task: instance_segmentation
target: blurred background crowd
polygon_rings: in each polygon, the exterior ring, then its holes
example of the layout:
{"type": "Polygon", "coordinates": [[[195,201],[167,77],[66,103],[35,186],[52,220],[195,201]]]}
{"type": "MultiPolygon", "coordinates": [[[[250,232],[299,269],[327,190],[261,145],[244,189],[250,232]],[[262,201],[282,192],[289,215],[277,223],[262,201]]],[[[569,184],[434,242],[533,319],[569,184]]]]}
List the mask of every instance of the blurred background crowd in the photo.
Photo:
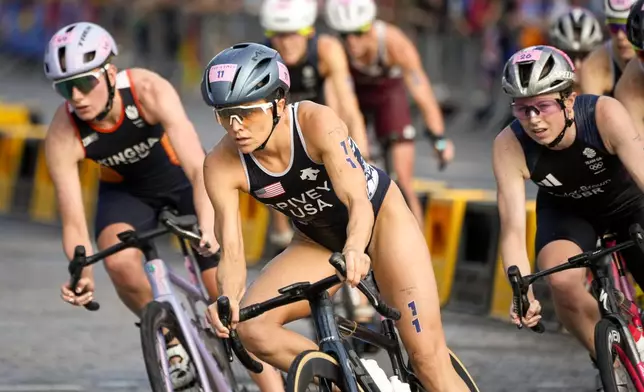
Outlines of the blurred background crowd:
{"type": "MultiPolygon", "coordinates": [[[[60,26],[80,20],[94,21],[111,32],[121,47],[121,54],[117,60],[119,67],[138,66],[153,69],[172,81],[183,94],[199,94],[198,85],[203,67],[212,56],[231,44],[244,41],[263,41],[258,15],[261,0],[0,0],[0,74],[9,74],[17,68],[34,67],[34,71],[42,66],[42,54],[49,38],[60,26]]],[[[485,128],[486,123],[498,131],[496,118],[507,119],[507,105],[496,104],[505,99],[500,93],[500,74],[504,61],[519,48],[547,42],[548,27],[551,20],[571,6],[582,6],[592,11],[603,25],[603,0],[378,0],[378,18],[394,23],[403,29],[416,43],[438,99],[447,115],[466,108],[480,124],[471,129],[485,128]]],[[[322,18],[318,17],[317,27],[319,31],[328,31],[322,18]]],[[[5,90],[0,95],[10,98],[5,90]]]]}

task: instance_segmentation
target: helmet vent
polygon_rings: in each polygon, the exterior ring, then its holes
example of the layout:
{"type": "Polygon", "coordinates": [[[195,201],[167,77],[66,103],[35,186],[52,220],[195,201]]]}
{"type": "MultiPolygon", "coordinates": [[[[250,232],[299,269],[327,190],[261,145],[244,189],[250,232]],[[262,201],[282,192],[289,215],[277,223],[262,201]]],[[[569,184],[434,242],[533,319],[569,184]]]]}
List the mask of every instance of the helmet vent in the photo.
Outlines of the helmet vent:
{"type": "Polygon", "coordinates": [[[529,62],[531,63],[525,63],[521,64],[518,66],[519,76],[521,87],[527,88],[529,84],[530,78],[534,64],[534,62],[529,62]]]}
{"type": "Polygon", "coordinates": [[[61,46],[58,50],[58,58],[61,70],[64,74],[67,70],[66,69],[66,48],[65,46],[61,46]]]}
{"type": "Polygon", "coordinates": [[[96,51],[91,51],[84,54],[83,61],[86,63],[88,63],[94,60],[96,53],[96,51]]]}
{"type": "Polygon", "coordinates": [[[239,74],[241,70],[241,67],[238,67],[236,71],[232,81],[231,82],[230,90],[231,92],[234,90],[237,79],[239,74]]]}
{"type": "Polygon", "coordinates": [[[261,89],[263,87],[269,83],[270,79],[270,74],[268,74],[258,83],[257,83],[254,89],[257,90],[261,89]]]}
{"type": "Polygon", "coordinates": [[[557,29],[561,32],[565,31],[564,28],[563,19],[560,19],[558,22],[558,24],[557,29]]]}
{"type": "MultiPolygon", "coordinates": [[[[260,60],[255,67],[256,72],[260,73],[265,71],[269,66],[271,62],[271,58],[267,58],[265,57],[260,60]]],[[[270,82],[270,73],[267,73],[265,77],[261,79],[261,81],[257,83],[254,87],[254,90],[259,90],[270,82]]]]}
{"type": "Polygon", "coordinates": [[[548,76],[552,70],[555,64],[555,62],[553,56],[549,56],[545,64],[539,77],[539,81],[540,80],[548,76]]]}
{"type": "Polygon", "coordinates": [[[564,81],[562,80],[558,80],[554,81],[554,82],[550,84],[550,87],[554,87],[564,83],[564,81]]]}

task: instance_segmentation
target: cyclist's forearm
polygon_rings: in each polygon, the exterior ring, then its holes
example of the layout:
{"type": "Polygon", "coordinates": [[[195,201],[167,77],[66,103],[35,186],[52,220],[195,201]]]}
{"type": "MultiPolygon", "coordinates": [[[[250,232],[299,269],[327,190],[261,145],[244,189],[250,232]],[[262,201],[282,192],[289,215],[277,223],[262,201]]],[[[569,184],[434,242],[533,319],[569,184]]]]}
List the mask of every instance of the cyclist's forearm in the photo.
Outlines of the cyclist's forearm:
{"type": "Polygon", "coordinates": [[[367,198],[354,201],[349,205],[349,220],[347,228],[347,240],[344,249],[353,249],[361,252],[365,251],[371,237],[374,223],[373,207],[367,198]]]}
{"type": "Polygon", "coordinates": [[[246,279],[246,274],[247,274],[245,261],[243,257],[231,257],[225,254],[225,249],[222,248],[222,257],[217,269],[217,282],[219,290],[219,294],[236,299],[238,301],[240,301],[245,291],[246,279]]]}
{"type": "Polygon", "coordinates": [[[416,71],[406,75],[405,81],[412,97],[421,112],[425,125],[437,136],[443,135],[445,130],[443,115],[441,108],[427,79],[421,71],[416,71]]]}
{"type": "Polygon", "coordinates": [[[436,136],[441,136],[445,135],[445,128],[444,124],[443,115],[439,105],[437,101],[433,98],[431,99],[423,99],[422,105],[419,105],[426,127],[436,136]]]}
{"type": "Polygon", "coordinates": [[[202,231],[207,230],[211,232],[214,231],[215,213],[213,207],[206,191],[202,174],[201,173],[193,186],[193,198],[197,217],[200,228],[202,231]]]}
{"type": "Polygon", "coordinates": [[[516,235],[510,234],[504,238],[502,237],[500,244],[502,260],[505,272],[511,265],[516,265],[520,270],[522,274],[528,274],[531,272],[531,268],[527,253],[525,240],[516,235]]]}
{"type": "MultiPolygon", "coordinates": [[[[93,255],[93,246],[88,233],[86,229],[84,230],[74,227],[63,227],[62,240],[63,238],[63,249],[66,256],[69,261],[73,259],[76,246],[84,246],[86,256],[93,255]]],[[[87,266],[82,273],[86,274],[92,272],[92,266],[87,266]]]]}

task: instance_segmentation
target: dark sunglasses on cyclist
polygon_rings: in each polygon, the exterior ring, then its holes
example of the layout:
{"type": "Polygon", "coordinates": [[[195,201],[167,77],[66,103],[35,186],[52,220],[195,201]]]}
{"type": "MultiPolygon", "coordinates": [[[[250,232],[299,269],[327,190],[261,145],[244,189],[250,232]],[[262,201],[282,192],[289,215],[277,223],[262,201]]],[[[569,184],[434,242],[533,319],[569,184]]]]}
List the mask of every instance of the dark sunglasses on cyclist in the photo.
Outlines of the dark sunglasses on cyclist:
{"type": "Polygon", "coordinates": [[[88,72],[53,82],[53,88],[57,93],[67,100],[71,100],[73,95],[73,89],[75,88],[80,92],[85,95],[92,91],[100,82],[100,79],[107,69],[104,67],[99,70],[88,72]]]}
{"type": "Polygon", "coordinates": [[[614,35],[618,34],[621,30],[625,35],[627,31],[627,23],[626,19],[610,19],[605,22],[608,27],[609,32],[614,35]]]}
{"type": "Polygon", "coordinates": [[[341,38],[345,40],[350,36],[361,36],[369,32],[371,28],[371,23],[370,23],[366,25],[365,25],[354,31],[348,32],[340,32],[339,34],[341,38]]]}
{"type": "Polygon", "coordinates": [[[553,114],[563,110],[564,104],[562,100],[558,99],[546,99],[534,102],[530,105],[514,102],[511,105],[513,116],[521,120],[526,120],[531,117],[530,113],[534,112],[536,116],[553,114]]]}
{"type": "Polygon", "coordinates": [[[226,123],[232,126],[233,120],[237,120],[239,124],[243,124],[244,119],[252,120],[251,119],[261,113],[267,113],[268,109],[272,108],[274,102],[268,102],[262,104],[243,106],[237,106],[218,109],[214,109],[217,120],[222,126],[226,123]]]}

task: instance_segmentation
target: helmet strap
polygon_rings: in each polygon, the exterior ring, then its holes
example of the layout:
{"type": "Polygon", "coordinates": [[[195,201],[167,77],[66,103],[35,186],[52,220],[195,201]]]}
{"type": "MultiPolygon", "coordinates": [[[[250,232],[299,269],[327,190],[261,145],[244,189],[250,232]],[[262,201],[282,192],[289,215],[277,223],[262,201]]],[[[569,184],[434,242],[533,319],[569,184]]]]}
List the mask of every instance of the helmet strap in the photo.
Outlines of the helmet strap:
{"type": "Polygon", "coordinates": [[[104,74],[108,88],[108,97],[106,105],[103,111],[97,115],[94,121],[100,121],[104,119],[108,115],[111,110],[113,106],[113,102],[115,94],[115,83],[113,86],[110,82],[108,75],[107,68],[104,74]]]}
{"type": "Polygon", "coordinates": [[[574,118],[570,118],[567,116],[567,112],[565,110],[565,106],[563,102],[563,100],[557,100],[560,105],[561,105],[565,120],[565,123],[563,128],[559,135],[550,143],[546,146],[549,148],[553,148],[560,144],[560,143],[565,135],[566,130],[574,124],[574,118]]]}
{"type": "Polygon", "coordinates": [[[277,114],[277,107],[278,101],[274,99],[272,109],[273,122],[271,130],[268,136],[264,142],[259,146],[255,149],[255,151],[259,151],[264,149],[265,148],[275,129],[281,118],[282,117],[277,114]]]}

